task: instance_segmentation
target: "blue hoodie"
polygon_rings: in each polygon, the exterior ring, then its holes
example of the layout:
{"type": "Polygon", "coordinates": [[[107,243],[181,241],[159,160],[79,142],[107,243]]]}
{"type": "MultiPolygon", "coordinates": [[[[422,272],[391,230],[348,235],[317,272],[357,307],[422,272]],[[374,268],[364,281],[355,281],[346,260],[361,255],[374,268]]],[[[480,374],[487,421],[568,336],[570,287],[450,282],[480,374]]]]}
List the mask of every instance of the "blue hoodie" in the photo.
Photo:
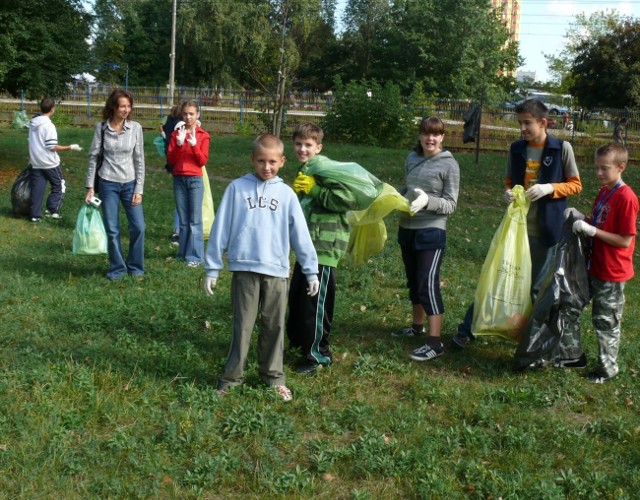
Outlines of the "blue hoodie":
{"type": "Polygon", "coordinates": [[[230,271],[246,271],[275,277],[288,278],[290,266],[289,252],[292,247],[308,281],[317,280],[318,266],[317,257],[299,201],[293,190],[278,177],[264,181],[252,173],[232,181],[226,189],[217,210],[207,246],[205,258],[205,269],[208,277],[217,277],[223,266],[223,255],[226,251],[230,271]]]}

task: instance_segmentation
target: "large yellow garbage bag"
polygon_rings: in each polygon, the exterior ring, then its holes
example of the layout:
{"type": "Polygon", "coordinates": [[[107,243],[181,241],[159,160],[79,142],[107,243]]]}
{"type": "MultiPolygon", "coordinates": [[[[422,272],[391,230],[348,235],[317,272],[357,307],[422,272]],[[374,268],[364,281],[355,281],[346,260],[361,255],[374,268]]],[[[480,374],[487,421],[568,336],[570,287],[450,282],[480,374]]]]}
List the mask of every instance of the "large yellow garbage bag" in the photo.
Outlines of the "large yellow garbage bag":
{"type": "Polygon", "coordinates": [[[215,218],[213,198],[206,167],[203,165],[202,170],[204,187],[203,204],[202,209],[203,231],[205,241],[209,238],[211,228],[215,218]]]}
{"type": "Polygon", "coordinates": [[[526,197],[522,186],[516,186],[512,189],[516,197],[509,206],[505,215],[493,238],[483,265],[475,295],[472,331],[475,335],[488,335],[499,336],[509,340],[518,341],[522,329],[525,325],[532,308],[530,292],[532,267],[527,230],[527,215],[531,201],[526,197]]]}
{"type": "Polygon", "coordinates": [[[409,212],[409,201],[389,184],[384,183],[381,192],[367,209],[359,211],[351,211],[347,213],[350,226],[350,238],[348,251],[355,265],[359,265],[367,261],[369,257],[378,254],[384,247],[387,237],[386,226],[383,219],[394,210],[409,212]]]}

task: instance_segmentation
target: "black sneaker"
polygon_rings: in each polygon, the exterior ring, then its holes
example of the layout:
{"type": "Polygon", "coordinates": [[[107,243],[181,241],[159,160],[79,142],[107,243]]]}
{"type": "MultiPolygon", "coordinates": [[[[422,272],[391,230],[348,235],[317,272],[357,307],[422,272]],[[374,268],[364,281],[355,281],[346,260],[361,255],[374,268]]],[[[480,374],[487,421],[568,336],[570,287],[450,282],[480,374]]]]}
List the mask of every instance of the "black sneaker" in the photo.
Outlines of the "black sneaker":
{"type": "Polygon", "coordinates": [[[415,337],[420,336],[424,333],[424,329],[420,330],[415,330],[413,327],[409,326],[411,327],[406,327],[401,329],[397,331],[392,332],[391,335],[393,337],[415,337]]]}
{"type": "Polygon", "coordinates": [[[40,223],[42,219],[40,218],[42,217],[33,217],[29,220],[33,223],[40,223]]]}
{"type": "Polygon", "coordinates": [[[466,334],[459,332],[452,337],[452,344],[456,347],[462,349],[464,349],[474,338],[466,334]]]}
{"type": "Polygon", "coordinates": [[[45,210],[45,217],[48,218],[56,219],[60,219],[63,217],[58,213],[52,213],[48,210],[45,210]]]}
{"type": "Polygon", "coordinates": [[[433,359],[440,356],[444,354],[444,348],[442,344],[438,347],[432,347],[427,344],[414,350],[410,355],[411,359],[418,361],[424,361],[433,359]]]}
{"type": "Polygon", "coordinates": [[[179,244],[179,234],[177,233],[173,233],[170,237],[170,241],[171,245],[176,246],[180,245],[179,244]]]}
{"type": "Polygon", "coordinates": [[[578,358],[559,358],[554,361],[554,367],[557,368],[584,369],[587,365],[587,361],[586,356],[584,353],[578,358]]]}
{"type": "Polygon", "coordinates": [[[323,365],[309,360],[307,360],[296,367],[295,372],[303,374],[310,374],[314,373],[318,370],[323,368],[323,365]]]}
{"type": "Polygon", "coordinates": [[[612,379],[616,375],[606,375],[600,372],[592,372],[586,376],[589,382],[596,384],[602,384],[612,379]]]}

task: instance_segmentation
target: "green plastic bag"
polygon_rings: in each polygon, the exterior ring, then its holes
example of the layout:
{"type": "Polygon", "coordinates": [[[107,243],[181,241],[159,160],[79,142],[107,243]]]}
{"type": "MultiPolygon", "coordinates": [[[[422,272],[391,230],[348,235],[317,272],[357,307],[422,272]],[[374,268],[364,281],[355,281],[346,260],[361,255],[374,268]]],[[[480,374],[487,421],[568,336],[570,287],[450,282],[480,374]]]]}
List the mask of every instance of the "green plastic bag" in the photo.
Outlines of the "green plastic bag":
{"type": "Polygon", "coordinates": [[[153,142],[157,152],[161,158],[165,158],[165,141],[162,136],[158,136],[154,138],[153,142]]]}
{"type": "Polygon", "coordinates": [[[409,201],[389,184],[384,183],[380,194],[367,209],[359,211],[351,211],[347,213],[351,229],[348,251],[355,265],[359,265],[365,262],[371,257],[381,252],[387,239],[387,231],[384,219],[388,214],[395,210],[409,212],[409,201]]]}
{"type": "Polygon", "coordinates": [[[208,240],[210,235],[210,231],[215,218],[214,205],[211,188],[206,168],[204,165],[202,169],[204,189],[202,211],[203,229],[204,239],[208,240]]]}
{"type": "MultiPolygon", "coordinates": [[[[334,161],[322,155],[316,155],[307,162],[301,170],[304,175],[314,176],[316,183],[321,187],[326,184],[333,186],[340,183],[350,194],[345,211],[352,210],[363,210],[369,207],[382,191],[383,183],[357,163],[334,161]]],[[[305,205],[311,203],[312,197],[304,196],[301,200],[302,207],[305,212],[305,205]]]]}
{"type": "Polygon", "coordinates": [[[76,225],[73,235],[73,255],[98,255],[107,253],[107,237],[103,222],[99,210],[91,205],[84,204],[78,214],[76,225]]]}
{"type": "Polygon", "coordinates": [[[12,122],[12,128],[17,129],[28,128],[29,124],[29,119],[27,115],[26,111],[21,111],[19,112],[14,112],[14,118],[12,122]]]}
{"type": "Polygon", "coordinates": [[[493,238],[483,265],[475,295],[472,331],[475,335],[488,335],[499,336],[509,340],[518,341],[531,311],[531,278],[532,268],[527,229],[527,215],[531,201],[526,197],[522,186],[515,186],[512,190],[516,199],[510,204],[504,217],[493,238]]]}

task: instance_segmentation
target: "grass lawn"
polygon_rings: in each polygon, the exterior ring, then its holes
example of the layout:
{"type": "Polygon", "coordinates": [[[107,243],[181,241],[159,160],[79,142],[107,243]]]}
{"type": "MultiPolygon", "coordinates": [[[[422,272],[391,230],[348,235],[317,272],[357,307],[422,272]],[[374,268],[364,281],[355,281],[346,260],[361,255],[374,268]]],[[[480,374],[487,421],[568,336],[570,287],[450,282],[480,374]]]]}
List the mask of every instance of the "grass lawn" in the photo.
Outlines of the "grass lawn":
{"type": "MultiPolygon", "coordinates": [[[[147,178],[143,203],[147,225],[145,280],[106,280],[107,257],[72,256],[71,245],[76,215],[82,204],[91,129],[59,129],[60,144],[78,143],[86,149],[81,153],[61,152],[68,188],[61,220],[34,224],[11,215],[11,183],[28,162],[26,131],[0,130],[0,498],[279,498],[283,497],[366,498],[637,498],[640,482],[639,294],[637,279],[627,284],[619,376],[605,385],[590,385],[579,372],[549,369],[539,372],[513,373],[510,362],[516,345],[494,338],[479,340],[460,353],[449,349],[444,357],[418,364],[407,357],[420,339],[392,339],[389,332],[411,322],[394,216],[388,218],[389,239],[383,252],[359,268],[345,260],[338,269],[338,288],[333,335],[334,365],[312,376],[297,375],[291,368],[297,360],[287,355],[285,369],[295,400],[285,404],[258,383],[255,351],[251,354],[244,386],[219,399],[214,388],[226,358],[230,333],[230,273],[222,272],[214,297],[206,297],[202,289],[203,272],[174,261],[175,249],[169,245],[174,205],[170,179],[147,134],[147,178]]],[[[494,231],[506,210],[501,195],[505,156],[482,156],[477,166],[472,155],[458,154],[462,176],[458,209],[449,221],[447,254],[442,272],[446,311],[444,330],[446,347],[473,296],[480,269],[494,231]]],[[[229,180],[249,171],[250,138],[213,137],[208,168],[216,204],[229,180]]],[[[402,184],[405,151],[325,143],[325,153],[334,159],[358,161],[390,185],[402,184]]],[[[585,187],[573,206],[588,212],[598,188],[590,165],[579,165],[585,187]]],[[[597,350],[588,308],[582,316],[585,349],[592,367],[597,350]]],[[[294,153],[287,144],[288,163],[280,173],[290,183],[296,174],[294,153]]],[[[640,193],[639,173],[634,167],[624,178],[640,193]]]]}

